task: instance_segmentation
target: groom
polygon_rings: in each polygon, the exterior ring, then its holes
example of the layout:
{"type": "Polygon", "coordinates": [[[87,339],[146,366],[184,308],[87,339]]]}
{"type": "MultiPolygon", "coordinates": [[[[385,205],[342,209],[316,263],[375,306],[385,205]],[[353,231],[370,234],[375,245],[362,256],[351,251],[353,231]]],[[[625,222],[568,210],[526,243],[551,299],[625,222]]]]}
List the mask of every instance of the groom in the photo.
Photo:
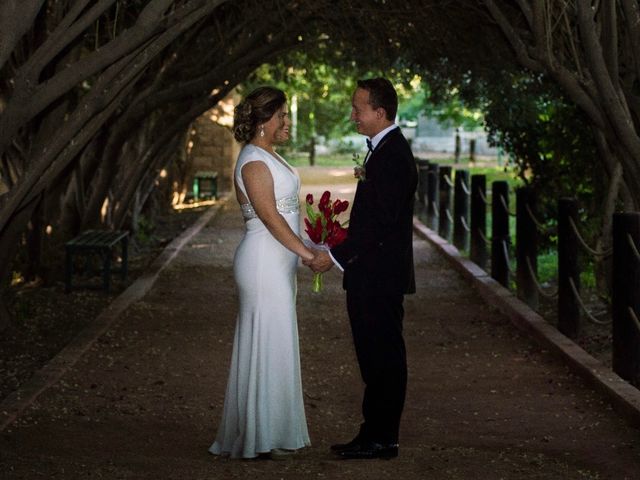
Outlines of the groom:
{"type": "Polygon", "coordinates": [[[417,183],[417,170],[409,144],[394,121],[398,104],[396,91],[388,80],[381,78],[359,80],[352,101],[351,119],[355,124],[358,132],[368,137],[369,152],[365,158],[364,171],[355,169],[359,180],[350,216],[348,236],[345,242],[327,252],[318,252],[313,260],[304,262],[316,272],[326,271],[336,264],[344,273],[343,287],[346,291],[348,311],[356,353],[365,387],[362,411],[364,420],[356,437],[348,443],[334,445],[330,448],[342,457],[349,459],[391,458],[398,456],[398,431],[405,398],[407,375],[405,347],[402,332],[404,294],[415,292],[412,239],[413,198],[417,183]]]}

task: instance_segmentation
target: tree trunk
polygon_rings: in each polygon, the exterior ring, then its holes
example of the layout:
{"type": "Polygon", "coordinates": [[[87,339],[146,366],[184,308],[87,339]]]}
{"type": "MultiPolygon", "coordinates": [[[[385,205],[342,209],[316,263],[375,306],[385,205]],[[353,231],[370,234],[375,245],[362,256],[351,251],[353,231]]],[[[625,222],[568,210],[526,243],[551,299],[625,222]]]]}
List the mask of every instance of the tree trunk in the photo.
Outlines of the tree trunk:
{"type": "MultiPolygon", "coordinates": [[[[622,165],[618,163],[611,177],[603,211],[601,234],[597,241],[596,248],[597,251],[605,252],[612,248],[612,230],[613,216],[623,180],[622,179],[622,165]]],[[[598,292],[606,292],[607,299],[611,297],[612,277],[612,256],[600,256],[595,258],[595,268],[596,284],[598,292]]]]}
{"type": "Polygon", "coordinates": [[[34,209],[31,219],[28,223],[26,235],[27,258],[28,258],[26,271],[24,273],[25,280],[30,281],[34,280],[40,275],[40,271],[42,259],[42,253],[43,235],[45,227],[43,219],[43,210],[44,194],[36,202],[37,205],[34,209]]]}
{"type": "Polygon", "coordinates": [[[168,169],[170,165],[179,154],[178,149],[184,137],[181,135],[175,137],[173,141],[158,158],[158,160],[152,169],[147,174],[145,179],[140,186],[140,210],[144,209],[152,193],[156,188],[156,182],[160,173],[163,169],[168,169]]]}
{"type": "Polygon", "coordinates": [[[44,3],[44,0],[2,0],[0,3],[0,71],[20,41],[22,37],[32,26],[39,11],[44,3]]]}
{"type": "Polygon", "coordinates": [[[178,135],[185,131],[195,118],[201,115],[218,103],[233,87],[234,83],[230,82],[215,94],[196,103],[182,115],[178,118],[172,120],[169,126],[165,126],[162,132],[155,137],[159,139],[147,149],[132,175],[130,175],[126,186],[122,194],[117,200],[114,206],[114,217],[113,215],[114,228],[121,228],[124,222],[134,194],[139,184],[142,180],[149,167],[162,149],[178,135]]]}
{"type": "Polygon", "coordinates": [[[311,166],[315,166],[316,151],[315,144],[315,136],[312,135],[309,144],[309,165],[311,166]]]}
{"type": "Polygon", "coordinates": [[[0,318],[0,326],[10,322],[6,305],[3,301],[6,286],[5,279],[10,278],[12,263],[20,244],[20,239],[25,231],[25,227],[37,206],[37,201],[34,200],[18,212],[16,216],[15,221],[10,224],[8,229],[0,236],[0,314],[4,314],[0,318]]]}

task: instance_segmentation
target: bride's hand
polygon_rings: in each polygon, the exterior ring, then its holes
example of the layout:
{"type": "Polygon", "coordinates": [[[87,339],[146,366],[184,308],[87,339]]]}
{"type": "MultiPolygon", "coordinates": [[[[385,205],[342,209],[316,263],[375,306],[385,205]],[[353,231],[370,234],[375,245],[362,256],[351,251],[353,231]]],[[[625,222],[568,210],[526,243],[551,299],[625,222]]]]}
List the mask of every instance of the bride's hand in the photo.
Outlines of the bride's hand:
{"type": "Polygon", "coordinates": [[[302,263],[306,266],[310,266],[310,265],[313,261],[318,251],[312,248],[308,248],[306,253],[302,255],[301,256],[302,263]]]}
{"type": "Polygon", "coordinates": [[[333,267],[334,263],[330,256],[326,250],[314,250],[315,257],[310,261],[304,263],[316,273],[322,273],[327,271],[333,267]]]}

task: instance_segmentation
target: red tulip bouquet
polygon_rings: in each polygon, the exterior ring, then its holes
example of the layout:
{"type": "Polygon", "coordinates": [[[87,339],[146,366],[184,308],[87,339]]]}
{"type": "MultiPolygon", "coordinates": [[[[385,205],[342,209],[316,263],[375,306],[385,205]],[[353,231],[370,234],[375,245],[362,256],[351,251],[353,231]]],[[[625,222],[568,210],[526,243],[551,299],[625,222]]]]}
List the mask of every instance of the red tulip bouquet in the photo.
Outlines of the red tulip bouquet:
{"type": "MultiPolygon", "coordinates": [[[[318,247],[325,249],[329,249],[342,243],[347,238],[347,229],[337,219],[338,215],[347,210],[350,202],[337,199],[333,202],[331,200],[331,192],[325,191],[322,195],[319,202],[317,211],[313,209],[314,199],[312,194],[307,194],[306,199],[306,206],[307,216],[304,220],[306,226],[305,230],[311,241],[318,247]]],[[[314,277],[313,288],[313,292],[320,292],[322,288],[322,273],[315,273],[314,277]]]]}

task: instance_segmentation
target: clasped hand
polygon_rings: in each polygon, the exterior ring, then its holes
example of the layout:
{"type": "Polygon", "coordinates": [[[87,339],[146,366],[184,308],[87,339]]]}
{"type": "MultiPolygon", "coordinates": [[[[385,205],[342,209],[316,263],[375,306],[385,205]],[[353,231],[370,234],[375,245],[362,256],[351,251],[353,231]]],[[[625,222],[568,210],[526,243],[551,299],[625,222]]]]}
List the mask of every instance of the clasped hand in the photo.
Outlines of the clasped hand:
{"type": "Polygon", "coordinates": [[[333,262],[329,254],[325,251],[312,248],[312,251],[314,255],[313,259],[308,260],[303,258],[302,263],[307,266],[316,273],[320,273],[328,271],[333,265],[333,262]]]}

